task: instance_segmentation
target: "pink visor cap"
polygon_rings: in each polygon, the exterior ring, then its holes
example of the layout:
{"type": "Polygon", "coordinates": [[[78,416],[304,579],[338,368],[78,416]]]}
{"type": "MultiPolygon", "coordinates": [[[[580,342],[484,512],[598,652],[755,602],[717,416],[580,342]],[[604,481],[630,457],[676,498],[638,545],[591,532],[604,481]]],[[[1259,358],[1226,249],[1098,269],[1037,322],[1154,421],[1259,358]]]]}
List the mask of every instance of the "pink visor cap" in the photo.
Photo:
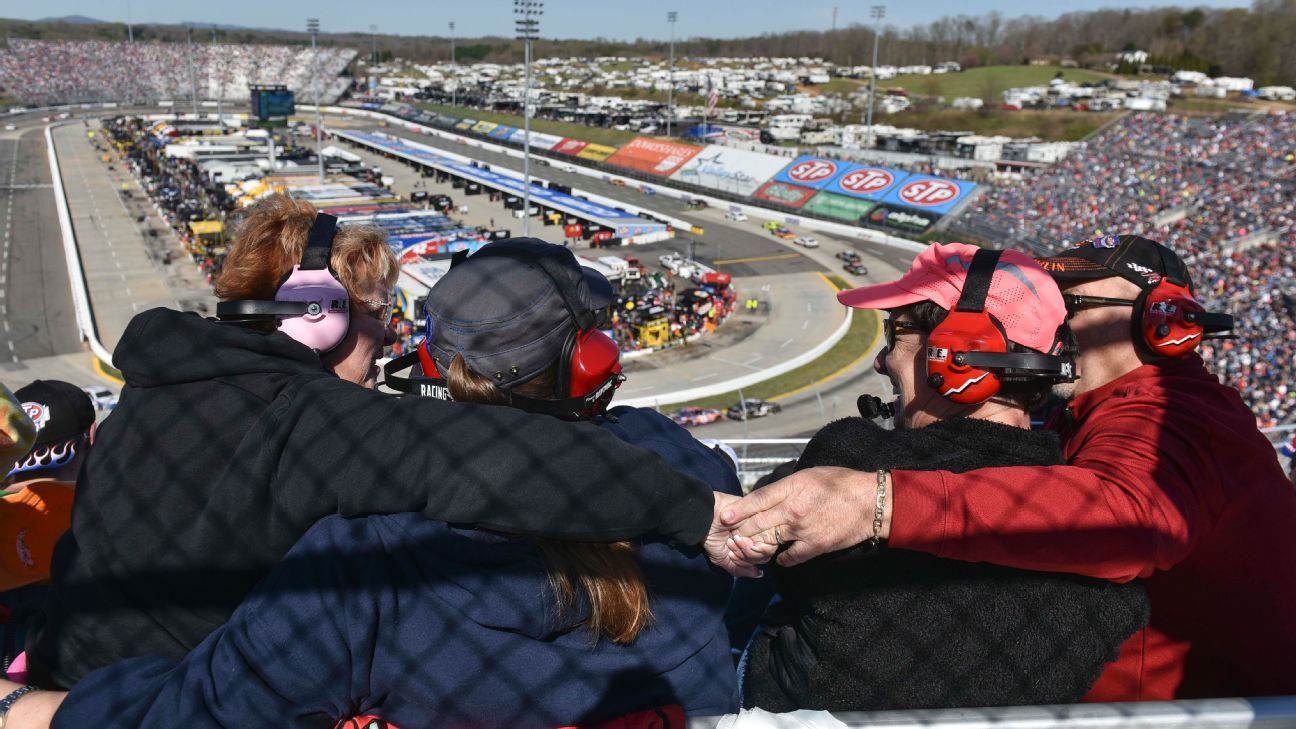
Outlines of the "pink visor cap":
{"type": "MultiPolygon", "coordinates": [[[[998,261],[985,302],[985,309],[1001,323],[1010,341],[1040,352],[1050,352],[1055,343],[1057,330],[1065,320],[1067,313],[1059,289],[1048,273],[1027,254],[1013,250],[1005,250],[998,261]]],[[[916,257],[909,271],[898,280],[839,292],[838,300],[847,306],[865,309],[894,309],[929,300],[948,311],[954,308],[962,292],[968,268],[977,250],[975,246],[960,243],[932,244],[916,257]]]]}

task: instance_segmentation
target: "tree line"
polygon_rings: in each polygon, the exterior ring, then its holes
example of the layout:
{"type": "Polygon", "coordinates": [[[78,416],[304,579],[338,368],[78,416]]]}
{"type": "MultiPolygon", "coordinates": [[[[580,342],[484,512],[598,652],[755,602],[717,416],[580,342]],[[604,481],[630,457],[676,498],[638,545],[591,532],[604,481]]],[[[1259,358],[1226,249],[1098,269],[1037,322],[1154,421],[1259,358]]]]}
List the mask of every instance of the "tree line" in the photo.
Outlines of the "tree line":
{"type": "MultiPolygon", "coordinates": [[[[882,26],[878,37],[881,63],[893,65],[933,64],[955,60],[965,67],[1026,63],[1033,59],[1072,60],[1083,66],[1106,66],[1122,51],[1144,50],[1162,66],[1253,78],[1262,84],[1296,84],[1296,0],[1255,0],[1250,8],[1198,8],[1112,9],[1068,13],[1054,19],[1031,16],[1007,18],[998,13],[949,16],[907,28],[882,26]]],[[[860,23],[832,31],[794,31],[731,39],[696,37],[676,41],[676,58],[776,56],[820,57],[840,65],[866,65],[870,59],[875,30],[860,23]]],[[[626,42],[603,39],[571,40],[542,39],[536,43],[537,57],[598,56],[666,57],[666,41],[645,39],[626,42]]],[[[126,40],[125,25],[0,20],[5,38],[126,40]]],[[[383,53],[422,63],[449,60],[450,40],[444,37],[379,35],[377,42],[383,53]]],[[[462,62],[520,63],[523,53],[521,43],[508,37],[457,38],[456,57],[462,62]]],[[[310,44],[308,34],[286,31],[222,28],[217,39],[234,43],[310,44]]],[[[188,34],[184,26],[135,25],[135,40],[183,42],[188,34]]],[[[325,33],[320,36],[321,43],[354,47],[366,55],[373,37],[362,33],[325,33]]],[[[198,38],[210,37],[205,26],[198,38]]]]}

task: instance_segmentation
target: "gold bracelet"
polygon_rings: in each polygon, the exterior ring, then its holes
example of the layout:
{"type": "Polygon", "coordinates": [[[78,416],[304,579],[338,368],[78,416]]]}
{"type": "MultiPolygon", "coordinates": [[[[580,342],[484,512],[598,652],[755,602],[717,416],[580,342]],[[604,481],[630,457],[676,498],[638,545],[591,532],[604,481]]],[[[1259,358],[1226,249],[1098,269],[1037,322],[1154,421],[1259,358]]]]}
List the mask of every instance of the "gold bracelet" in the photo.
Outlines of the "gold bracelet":
{"type": "Polygon", "coordinates": [[[886,469],[878,469],[877,474],[877,484],[873,525],[873,534],[869,541],[873,546],[880,546],[882,539],[880,535],[883,527],[885,509],[887,474],[886,469]]]}

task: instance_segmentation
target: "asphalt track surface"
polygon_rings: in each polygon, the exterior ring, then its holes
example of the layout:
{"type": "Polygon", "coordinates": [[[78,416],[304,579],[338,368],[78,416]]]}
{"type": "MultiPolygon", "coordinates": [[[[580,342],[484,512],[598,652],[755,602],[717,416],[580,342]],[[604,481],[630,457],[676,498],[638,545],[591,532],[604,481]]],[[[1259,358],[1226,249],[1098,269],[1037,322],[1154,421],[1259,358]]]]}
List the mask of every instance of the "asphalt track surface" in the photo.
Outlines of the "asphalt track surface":
{"type": "Polygon", "coordinates": [[[81,351],[60,229],[58,223],[43,126],[32,126],[25,120],[17,131],[0,133],[0,214],[3,224],[0,234],[0,362],[12,364],[20,361],[81,351]]]}

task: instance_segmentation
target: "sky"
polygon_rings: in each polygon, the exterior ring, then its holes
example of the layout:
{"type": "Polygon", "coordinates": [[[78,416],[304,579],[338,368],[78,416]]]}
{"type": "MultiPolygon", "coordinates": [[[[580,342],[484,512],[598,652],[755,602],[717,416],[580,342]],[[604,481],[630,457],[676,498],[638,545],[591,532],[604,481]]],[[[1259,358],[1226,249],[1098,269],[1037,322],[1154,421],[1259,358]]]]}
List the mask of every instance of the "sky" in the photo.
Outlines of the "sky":
{"type": "MultiPolygon", "coordinates": [[[[646,2],[642,0],[545,0],[541,36],[552,38],[608,38],[627,41],[638,37],[666,39],[670,32],[665,13],[673,9],[679,13],[675,37],[737,37],[803,29],[830,29],[835,5],[838,9],[838,28],[854,23],[869,23],[869,5],[887,5],[885,23],[903,28],[932,21],[946,15],[980,15],[996,11],[1009,18],[1029,13],[1052,18],[1067,12],[1113,7],[1146,8],[1170,5],[1218,7],[1249,7],[1249,0],[1186,0],[1181,3],[1140,0],[1036,0],[1026,3],[1016,0],[814,0],[710,0],[646,2]]],[[[214,23],[304,31],[306,16],[319,17],[322,31],[366,31],[375,24],[383,34],[447,36],[449,20],[456,23],[455,36],[513,35],[513,0],[477,0],[471,3],[442,0],[359,2],[355,0],[313,0],[308,3],[267,3],[262,0],[227,0],[199,3],[170,0],[49,0],[0,10],[0,17],[31,19],[80,15],[111,21],[146,23],[214,23]]]]}

